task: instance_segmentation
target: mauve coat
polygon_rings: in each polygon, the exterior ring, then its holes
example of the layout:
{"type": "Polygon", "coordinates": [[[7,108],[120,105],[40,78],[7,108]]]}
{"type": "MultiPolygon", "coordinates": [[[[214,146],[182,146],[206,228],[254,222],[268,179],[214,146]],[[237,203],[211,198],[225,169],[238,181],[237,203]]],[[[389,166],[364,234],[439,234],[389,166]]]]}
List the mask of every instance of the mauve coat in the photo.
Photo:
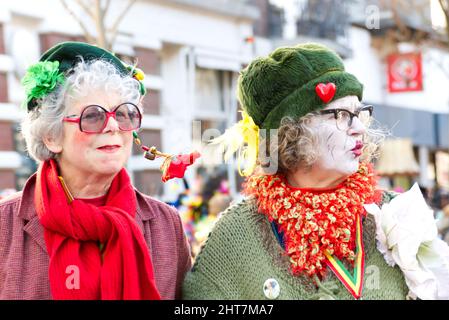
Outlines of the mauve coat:
{"type": "MultiPolygon", "coordinates": [[[[36,179],[36,175],[32,175],[26,183],[22,191],[0,202],[0,299],[52,299],[50,288],[48,271],[49,259],[44,238],[44,230],[34,209],[34,191],[36,179]]],[[[163,299],[181,299],[181,288],[185,275],[191,266],[190,250],[179,215],[173,207],[136,191],[137,201],[137,213],[135,219],[142,231],[148,247],[153,265],[156,285],[163,299]]]]}

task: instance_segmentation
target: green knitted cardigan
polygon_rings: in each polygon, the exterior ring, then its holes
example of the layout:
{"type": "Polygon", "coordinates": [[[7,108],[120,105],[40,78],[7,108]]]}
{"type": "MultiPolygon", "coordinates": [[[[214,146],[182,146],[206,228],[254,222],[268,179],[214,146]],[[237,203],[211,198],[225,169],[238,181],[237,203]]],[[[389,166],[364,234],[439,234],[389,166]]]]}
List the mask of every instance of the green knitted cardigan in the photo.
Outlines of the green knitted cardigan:
{"type": "MultiPolygon", "coordinates": [[[[263,290],[264,281],[271,278],[276,279],[280,286],[280,294],[277,299],[288,300],[335,299],[339,300],[354,299],[343,285],[330,270],[323,281],[315,285],[310,278],[303,276],[293,276],[289,270],[290,263],[288,257],[277,240],[272,230],[270,222],[266,216],[257,212],[256,202],[254,198],[248,198],[223,212],[198,255],[191,271],[187,274],[183,287],[183,299],[252,300],[266,300],[263,290]]],[[[369,215],[363,220],[363,240],[366,252],[365,261],[365,278],[363,292],[360,299],[373,300],[385,300],[406,299],[408,291],[403,274],[397,266],[391,267],[387,265],[381,253],[377,250],[375,237],[376,233],[375,222],[373,216],[369,215]]],[[[395,196],[385,192],[382,200],[382,204],[390,201],[395,196]]]]}

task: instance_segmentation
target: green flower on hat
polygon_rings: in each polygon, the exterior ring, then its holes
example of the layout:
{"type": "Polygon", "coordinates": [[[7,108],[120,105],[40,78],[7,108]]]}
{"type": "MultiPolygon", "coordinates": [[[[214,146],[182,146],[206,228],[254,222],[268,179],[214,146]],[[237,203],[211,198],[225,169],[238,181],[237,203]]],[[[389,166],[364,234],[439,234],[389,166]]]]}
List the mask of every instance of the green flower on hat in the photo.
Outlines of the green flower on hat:
{"type": "Polygon", "coordinates": [[[59,61],[42,61],[33,65],[28,68],[26,73],[21,82],[25,90],[26,97],[26,101],[24,103],[25,107],[31,100],[41,98],[45,96],[55,89],[58,84],[64,83],[65,78],[63,73],[60,72],[59,67],[59,61]]]}

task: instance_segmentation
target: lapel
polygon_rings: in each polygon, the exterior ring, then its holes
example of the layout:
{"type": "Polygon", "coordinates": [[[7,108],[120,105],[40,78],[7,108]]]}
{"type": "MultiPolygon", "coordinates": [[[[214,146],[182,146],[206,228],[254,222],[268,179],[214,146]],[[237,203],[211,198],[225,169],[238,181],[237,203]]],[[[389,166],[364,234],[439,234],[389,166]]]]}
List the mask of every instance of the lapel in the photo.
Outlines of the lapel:
{"type": "Polygon", "coordinates": [[[48,253],[47,250],[44,235],[44,230],[41,224],[37,215],[35,215],[32,219],[26,222],[23,228],[23,229],[31,238],[32,239],[37,242],[37,244],[46,252],[44,253],[48,253]]]}
{"type": "Polygon", "coordinates": [[[24,186],[18,213],[18,216],[24,220],[24,225],[23,229],[26,234],[32,239],[47,253],[46,245],[44,238],[44,230],[40,222],[34,207],[34,194],[36,179],[36,172],[28,179],[24,186]]]}
{"type": "Polygon", "coordinates": [[[135,190],[137,202],[136,211],[136,215],[135,219],[137,224],[142,231],[145,240],[149,251],[151,256],[154,254],[153,250],[151,234],[146,234],[146,229],[148,230],[152,228],[150,222],[156,216],[156,212],[154,208],[150,203],[149,198],[141,193],[136,189],[135,190]],[[144,228],[144,224],[146,222],[150,225],[144,228]]]}

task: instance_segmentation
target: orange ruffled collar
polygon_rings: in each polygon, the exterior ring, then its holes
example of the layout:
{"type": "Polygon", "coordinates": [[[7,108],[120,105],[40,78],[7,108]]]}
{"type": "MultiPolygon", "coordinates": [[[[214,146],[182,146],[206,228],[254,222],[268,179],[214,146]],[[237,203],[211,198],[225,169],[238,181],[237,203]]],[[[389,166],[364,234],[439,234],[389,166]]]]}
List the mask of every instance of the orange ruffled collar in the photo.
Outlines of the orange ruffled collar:
{"type": "Polygon", "coordinates": [[[280,175],[254,175],[248,178],[244,185],[243,194],[255,196],[260,213],[266,215],[271,222],[275,221],[278,225],[280,231],[284,233],[285,248],[290,260],[293,274],[305,274],[311,276],[317,275],[321,278],[326,275],[325,251],[339,259],[345,259],[351,263],[354,263],[356,216],[364,217],[366,213],[363,204],[375,202],[379,202],[381,195],[380,191],[376,191],[377,180],[371,164],[360,164],[358,171],[350,176],[337,187],[329,189],[302,189],[289,186],[284,176],[280,175]]]}

